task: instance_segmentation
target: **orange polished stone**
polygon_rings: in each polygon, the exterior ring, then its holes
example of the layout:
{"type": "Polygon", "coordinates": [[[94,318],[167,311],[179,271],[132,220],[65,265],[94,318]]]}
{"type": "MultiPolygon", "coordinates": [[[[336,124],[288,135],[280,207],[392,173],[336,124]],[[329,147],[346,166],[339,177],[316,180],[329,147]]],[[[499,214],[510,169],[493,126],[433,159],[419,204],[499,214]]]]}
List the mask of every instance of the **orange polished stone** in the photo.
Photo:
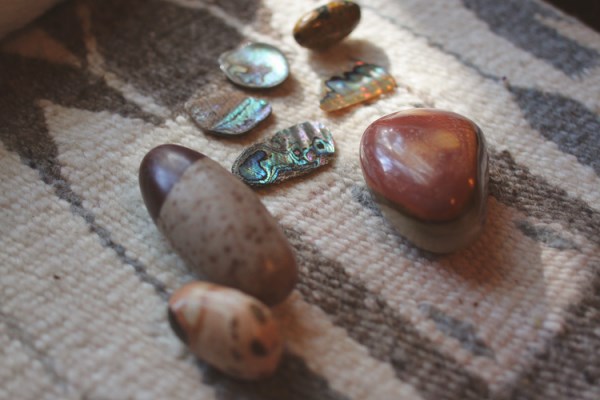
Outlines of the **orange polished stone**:
{"type": "Polygon", "coordinates": [[[480,231],[484,219],[487,190],[487,152],[484,138],[478,126],[468,119],[455,113],[433,109],[415,109],[395,113],[381,118],[370,125],[364,133],[361,143],[361,164],[365,180],[375,199],[400,232],[420,247],[437,252],[453,251],[468,244],[480,231]]]}

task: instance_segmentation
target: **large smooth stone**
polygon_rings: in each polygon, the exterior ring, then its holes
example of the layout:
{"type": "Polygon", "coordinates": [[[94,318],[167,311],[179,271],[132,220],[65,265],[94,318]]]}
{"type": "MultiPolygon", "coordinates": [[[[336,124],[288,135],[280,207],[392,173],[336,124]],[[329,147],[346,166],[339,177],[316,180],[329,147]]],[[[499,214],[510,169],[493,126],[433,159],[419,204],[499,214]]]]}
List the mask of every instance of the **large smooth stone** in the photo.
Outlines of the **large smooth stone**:
{"type": "Polygon", "coordinates": [[[304,47],[314,49],[323,49],[329,47],[343,39],[351,33],[359,23],[361,16],[360,6],[352,1],[332,1],[307,13],[300,18],[294,27],[293,34],[297,43],[304,47]]]}
{"type": "Polygon", "coordinates": [[[237,290],[204,282],[192,282],[177,290],[170,298],[168,312],[170,324],[176,334],[190,349],[196,356],[231,376],[248,380],[260,379],[272,375],[279,363],[283,347],[283,343],[278,326],[269,309],[259,301],[237,290]]]}
{"type": "Polygon", "coordinates": [[[488,182],[488,158],[485,140],[481,131],[475,123],[456,113],[433,109],[414,109],[390,114],[377,120],[367,128],[361,140],[360,159],[364,178],[375,200],[379,205],[383,213],[395,226],[400,233],[419,247],[437,253],[447,253],[463,248],[473,241],[482,229],[485,217],[488,182]]]}
{"type": "Polygon", "coordinates": [[[236,288],[270,305],[276,304],[284,300],[292,290],[297,280],[297,266],[292,250],[277,222],[266,209],[254,192],[216,162],[198,152],[179,145],[167,144],[152,149],[144,158],[140,166],[139,179],[142,196],[150,214],[174,248],[195,271],[215,283],[236,288]]]}

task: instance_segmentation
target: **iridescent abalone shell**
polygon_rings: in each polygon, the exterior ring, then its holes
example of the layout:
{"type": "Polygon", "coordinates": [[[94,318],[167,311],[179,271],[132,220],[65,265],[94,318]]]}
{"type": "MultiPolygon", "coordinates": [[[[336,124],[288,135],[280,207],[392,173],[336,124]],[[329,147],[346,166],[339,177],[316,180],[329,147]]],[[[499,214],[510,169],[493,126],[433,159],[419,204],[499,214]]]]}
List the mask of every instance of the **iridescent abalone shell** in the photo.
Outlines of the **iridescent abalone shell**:
{"type": "Polygon", "coordinates": [[[219,58],[220,68],[231,81],[243,87],[256,88],[268,88],[276,86],[282,83],[289,76],[289,64],[284,54],[278,49],[271,45],[263,43],[246,43],[240,47],[222,54],[219,58]]]}
{"type": "Polygon", "coordinates": [[[237,158],[232,167],[232,172],[239,177],[246,183],[253,186],[262,186],[283,181],[309,172],[326,164],[335,156],[335,145],[331,132],[321,122],[305,122],[285,129],[278,132],[268,141],[256,144],[248,148],[237,158]]]}
{"type": "Polygon", "coordinates": [[[186,103],[185,108],[194,122],[203,130],[227,136],[234,135],[239,135],[249,131],[259,123],[270,115],[271,111],[271,107],[268,101],[251,97],[247,97],[239,93],[228,93],[226,94],[219,94],[208,97],[199,97],[191,100],[186,103]]]}
{"type": "Polygon", "coordinates": [[[360,7],[355,3],[351,1],[332,1],[325,5],[315,9],[302,16],[296,24],[293,31],[294,38],[301,46],[313,49],[322,49],[330,46],[340,41],[351,33],[360,21],[361,15],[360,7]]]}
{"type": "Polygon", "coordinates": [[[484,224],[488,189],[488,157],[486,143],[482,132],[476,124],[464,116],[451,112],[434,109],[414,109],[402,111],[385,116],[372,123],[366,130],[361,140],[360,159],[364,178],[374,198],[384,214],[400,233],[420,248],[437,253],[446,253],[461,249],[473,241],[481,232],[484,224]]]}
{"type": "Polygon", "coordinates": [[[323,94],[320,103],[320,108],[326,111],[336,111],[356,104],[374,99],[384,93],[393,91],[396,87],[396,83],[393,77],[382,67],[376,65],[357,62],[352,71],[345,72],[342,77],[334,76],[325,82],[323,88],[323,94]]]}

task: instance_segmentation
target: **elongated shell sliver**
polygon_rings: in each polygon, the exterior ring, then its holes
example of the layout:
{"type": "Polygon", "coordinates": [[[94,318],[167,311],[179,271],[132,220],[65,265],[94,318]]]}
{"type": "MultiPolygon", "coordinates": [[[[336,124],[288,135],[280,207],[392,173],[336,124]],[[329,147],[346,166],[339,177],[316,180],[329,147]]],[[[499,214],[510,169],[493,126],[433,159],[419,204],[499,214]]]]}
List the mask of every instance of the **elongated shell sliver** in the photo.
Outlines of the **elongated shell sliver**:
{"type": "Polygon", "coordinates": [[[219,58],[220,68],[231,81],[236,84],[244,87],[253,88],[270,88],[280,84],[289,76],[289,64],[284,54],[277,48],[268,44],[262,43],[247,43],[233,50],[223,53],[219,58]]]}
{"type": "Polygon", "coordinates": [[[323,93],[320,103],[320,108],[329,112],[339,110],[357,104],[371,100],[385,93],[393,91],[396,87],[396,83],[393,77],[382,67],[375,65],[358,62],[352,70],[344,73],[342,77],[335,76],[324,82],[323,93]]]}
{"type": "Polygon", "coordinates": [[[246,183],[253,186],[262,186],[280,182],[309,172],[330,162],[335,153],[335,145],[331,132],[321,122],[305,122],[282,130],[278,132],[268,141],[256,144],[248,148],[237,158],[232,167],[232,172],[239,177],[246,183]]]}
{"type": "Polygon", "coordinates": [[[271,107],[268,101],[251,97],[247,97],[239,93],[230,93],[226,94],[220,94],[208,97],[201,97],[190,100],[185,106],[186,110],[194,122],[203,130],[227,136],[233,136],[242,134],[247,132],[269,116],[271,112],[271,107]]]}

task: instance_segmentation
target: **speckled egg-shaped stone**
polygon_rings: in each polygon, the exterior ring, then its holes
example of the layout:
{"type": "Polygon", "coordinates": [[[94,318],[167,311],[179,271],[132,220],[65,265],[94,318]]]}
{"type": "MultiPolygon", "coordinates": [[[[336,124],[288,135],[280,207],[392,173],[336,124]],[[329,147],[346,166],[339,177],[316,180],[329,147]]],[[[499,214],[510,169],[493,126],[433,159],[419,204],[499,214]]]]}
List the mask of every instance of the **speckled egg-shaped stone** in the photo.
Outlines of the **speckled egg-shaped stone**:
{"type": "Polygon", "coordinates": [[[304,47],[312,49],[323,49],[329,47],[343,39],[351,33],[360,21],[361,15],[360,7],[355,3],[351,1],[332,1],[307,13],[300,18],[293,29],[293,35],[298,44],[304,47]]]}
{"type": "Polygon", "coordinates": [[[413,109],[390,114],[377,120],[367,128],[361,140],[360,155],[361,166],[366,183],[383,213],[394,225],[399,232],[419,247],[437,253],[447,253],[463,248],[473,241],[481,232],[485,218],[488,181],[488,157],[486,143],[482,132],[474,122],[456,113],[434,109],[413,109]]]}
{"type": "Polygon", "coordinates": [[[283,345],[278,326],[267,307],[255,299],[237,290],[203,282],[192,282],[177,290],[169,300],[168,312],[170,324],[177,335],[190,349],[196,356],[220,370],[237,378],[252,380],[268,377],[276,370],[281,357],[283,345]]]}
{"type": "Polygon", "coordinates": [[[271,306],[284,300],[292,290],[297,280],[297,266],[292,249],[277,222],[270,214],[253,191],[216,162],[198,152],[179,145],[167,144],[152,149],[144,158],[140,166],[139,179],[143,199],[150,214],[173,247],[194,270],[212,282],[236,288],[271,306]]]}

